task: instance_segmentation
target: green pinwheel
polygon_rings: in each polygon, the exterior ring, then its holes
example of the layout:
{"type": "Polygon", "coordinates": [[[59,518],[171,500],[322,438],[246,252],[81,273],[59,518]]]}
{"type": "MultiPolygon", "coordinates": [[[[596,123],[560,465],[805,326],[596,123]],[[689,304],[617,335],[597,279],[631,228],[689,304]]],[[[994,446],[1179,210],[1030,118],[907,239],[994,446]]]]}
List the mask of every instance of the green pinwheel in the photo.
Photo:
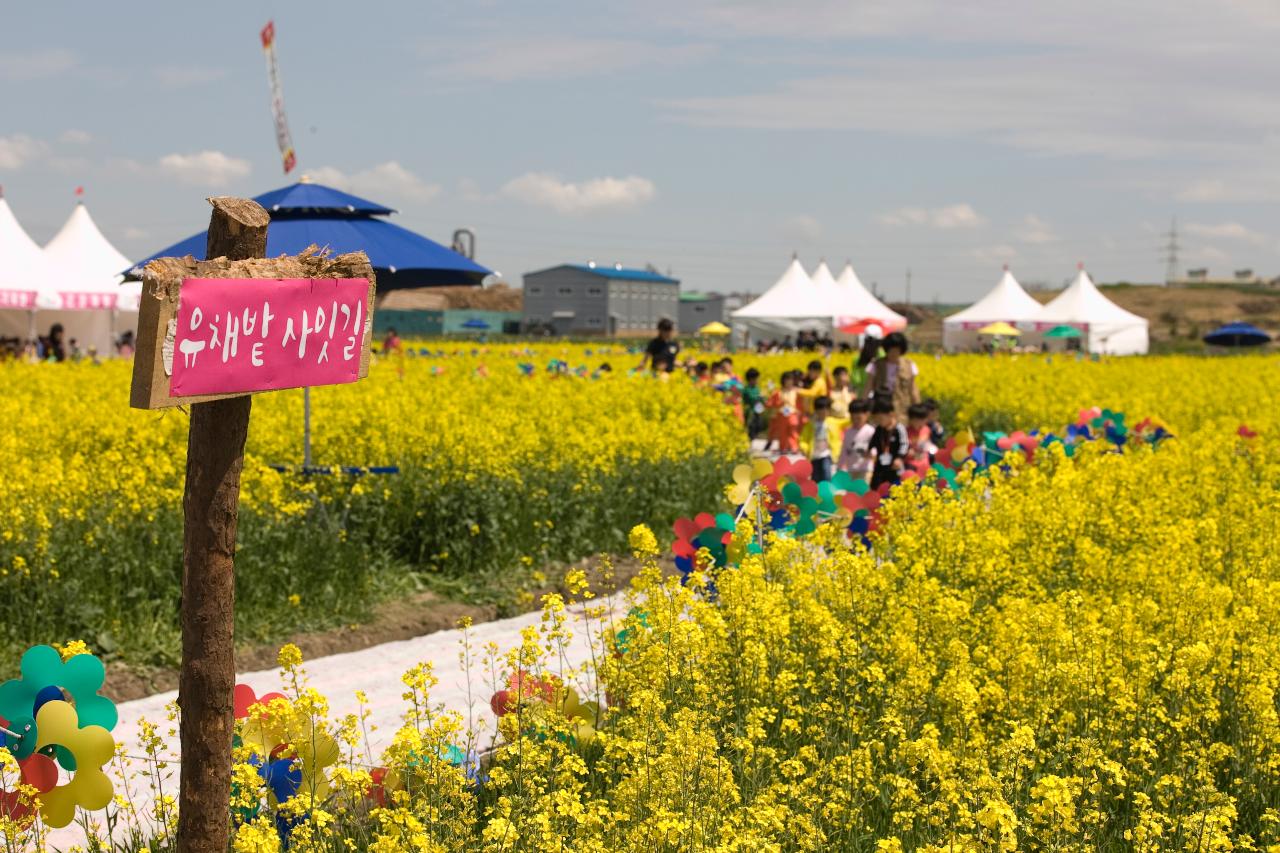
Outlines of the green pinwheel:
{"type": "Polygon", "coordinates": [[[936,476],[935,484],[940,491],[945,488],[955,491],[959,489],[955,471],[939,463],[935,463],[930,467],[936,476]]]}
{"type": "Polygon", "coordinates": [[[819,498],[804,496],[801,485],[795,482],[789,482],[782,489],[782,499],[787,508],[791,521],[787,528],[797,537],[807,535],[816,530],[815,515],[819,509],[820,503],[819,498]]]}
{"type": "Polygon", "coordinates": [[[117,709],[111,700],[98,694],[104,683],[105,669],[98,657],[88,654],[75,655],[64,662],[56,649],[46,645],[30,647],[22,656],[20,666],[21,677],[0,684],[0,715],[9,720],[36,715],[38,701],[45,699],[41,693],[51,687],[59,688],[73,699],[80,726],[98,726],[110,732],[118,721],[117,709]]]}

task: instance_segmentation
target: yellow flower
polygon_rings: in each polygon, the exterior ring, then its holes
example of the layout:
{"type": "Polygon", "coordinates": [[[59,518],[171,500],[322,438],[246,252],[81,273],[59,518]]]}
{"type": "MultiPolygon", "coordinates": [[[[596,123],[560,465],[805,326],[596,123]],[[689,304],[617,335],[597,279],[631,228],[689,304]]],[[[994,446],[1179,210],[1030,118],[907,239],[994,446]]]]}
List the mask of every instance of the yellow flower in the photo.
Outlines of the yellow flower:
{"type": "Polygon", "coordinates": [[[633,527],[629,534],[629,545],[634,555],[638,558],[643,558],[656,556],[658,552],[658,544],[656,538],[647,525],[640,524],[633,527]]]}

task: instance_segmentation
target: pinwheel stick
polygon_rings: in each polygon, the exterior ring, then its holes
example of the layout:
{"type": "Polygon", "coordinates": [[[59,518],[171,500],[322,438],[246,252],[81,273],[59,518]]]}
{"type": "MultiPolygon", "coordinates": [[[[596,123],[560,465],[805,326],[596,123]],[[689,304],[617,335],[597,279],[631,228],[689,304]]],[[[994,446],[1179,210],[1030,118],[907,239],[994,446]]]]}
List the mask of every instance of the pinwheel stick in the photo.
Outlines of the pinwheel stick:
{"type": "Polygon", "coordinates": [[[22,734],[15,732],[7,728],[0,726],[0,732],[1,732],[14,738],[20,740],[24,737],[22,734]]]}

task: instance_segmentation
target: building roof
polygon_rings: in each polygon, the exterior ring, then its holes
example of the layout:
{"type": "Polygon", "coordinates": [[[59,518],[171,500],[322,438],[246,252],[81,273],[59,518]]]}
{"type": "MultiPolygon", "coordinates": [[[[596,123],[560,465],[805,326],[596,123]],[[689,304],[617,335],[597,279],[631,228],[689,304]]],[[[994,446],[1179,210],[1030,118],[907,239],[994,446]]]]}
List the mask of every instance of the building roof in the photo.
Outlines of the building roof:
{"type": "Polygon", "coordinates": [[[558,266],[532,272],[525,275],[532,275],[551,271],[556,269],[567,268],[589,273],[608,279],[653,282],[658,283],[679,284],[679,280],[671,277],[665,276],[652,270],[627,268],[616,265],[584,264],[563,264],[558,266]]]}

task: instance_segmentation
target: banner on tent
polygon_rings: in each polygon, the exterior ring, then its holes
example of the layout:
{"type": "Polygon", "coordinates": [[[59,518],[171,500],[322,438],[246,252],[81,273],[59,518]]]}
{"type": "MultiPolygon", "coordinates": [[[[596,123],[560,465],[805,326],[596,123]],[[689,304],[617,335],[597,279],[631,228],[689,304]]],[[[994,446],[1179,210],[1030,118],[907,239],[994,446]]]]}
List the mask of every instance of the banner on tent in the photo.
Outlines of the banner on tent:
{"type": "Polygon", "coordinates": [[[36,291],[0,289],[0,309],[24,309],[29,310],[36,308],[36,291]]]}
{"type": "Polygon", "coordinates": [[[119,295],[110,293],[60,293],[61,305],[62,310],[116,310],[119,295]]]}
{"type": "Polygon", "coordinates": [[[1034,324],[1036,332],[1041,332],[1050,330],[1059,326],[1069,326],[1078,329],[1079,331],[1087,333],[1090,328],[1090,324],[1086,323],[1070,322],[1066,323],[1054,322],[1037,322],[1034,324]]]}
{"type": "MultiPolygon", "coordinates": [[[[1004,321],[963,321],[959,324],[959,328],[966,331],[976,331],[994,322],[1006,322],[1004,321]]],[[[1035,324],[1019,321],[1011,321],[1010,325],[1023,330],[1029,330],[1033,328],[1037,331],[1041,331],[1040,324],[1035,324]]]]}

